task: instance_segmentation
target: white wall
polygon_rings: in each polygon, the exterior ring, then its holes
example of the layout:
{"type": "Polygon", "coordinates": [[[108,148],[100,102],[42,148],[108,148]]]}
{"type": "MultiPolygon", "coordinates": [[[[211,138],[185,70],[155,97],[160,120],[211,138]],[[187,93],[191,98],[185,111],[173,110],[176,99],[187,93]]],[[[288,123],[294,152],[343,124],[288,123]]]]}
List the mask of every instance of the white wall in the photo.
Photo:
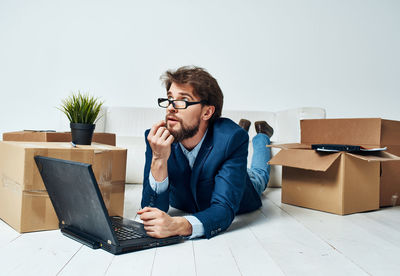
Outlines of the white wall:
{"type": "Polygon", "coordinates": [[[219,81],[225,96],[225,109],[279,110],[302,106],[317,106],[326,108],[328,117],[378,117],[400,120],[400,1],[376,0],[310,0],[306,1],[290,0],[215,1],[211,0],[193,1],[182,0],[124,1],[47,0],[37,1],[0,0],[0,132],[24,129],[54,129],[58,127],[60,113],[56,108],[64,97],[79,89],[99,96],[110,106],[155,106],[155,99],[165,94],[158,77],[167,69],[192,64],[207,68],[219,81]]]}

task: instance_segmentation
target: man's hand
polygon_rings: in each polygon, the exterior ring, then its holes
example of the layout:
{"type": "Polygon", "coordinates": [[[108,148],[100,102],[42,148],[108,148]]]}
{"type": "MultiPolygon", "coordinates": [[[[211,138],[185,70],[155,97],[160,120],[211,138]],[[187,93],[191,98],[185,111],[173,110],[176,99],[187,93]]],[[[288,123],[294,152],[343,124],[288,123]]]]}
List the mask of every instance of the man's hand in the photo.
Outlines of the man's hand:
{"type": "Polygon", "coordinates": [[[155,180],[159,182],[163,181],[167,176],[167,162],[171,152],[171,145],[174,140],[174,138],[165,126],[165,121],[160,121],[160,122],[152,126],[147,138],[148,141],[152,150],[153,158],[152,156],[151,172],[155,180]]]}
{"type": "Polygon", "coordinates": [[[152,149],[153,155],[153,159],[160,160],[160,159],[164,160],[168,160],[171,150],[170,146],[174,140],[174,137],[173,137],[165,126],[165,121],[161,121],[156,124],[153,125],[148,135],[147,139],[152,149]]]}
{"type": "Polygon", "coordinates": [[[143,222],[144,228],[149,236],[156,238],[162,238],[179,235],[184,236],[188,236],[192,234],[192,227],[190,223],[183,217],[172,217],[157,208],[145,207],[137,212],[140,216],[140,218],[143,222]]]}

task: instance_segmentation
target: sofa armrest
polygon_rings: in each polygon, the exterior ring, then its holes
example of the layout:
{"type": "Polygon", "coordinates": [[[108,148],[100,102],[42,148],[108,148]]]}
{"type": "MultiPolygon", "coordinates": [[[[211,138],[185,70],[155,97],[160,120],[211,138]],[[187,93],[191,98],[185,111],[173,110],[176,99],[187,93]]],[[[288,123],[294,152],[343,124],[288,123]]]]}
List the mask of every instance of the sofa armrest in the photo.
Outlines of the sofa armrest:
{"type": "Polygon", "coordinates": [[[321,108],[307,107],[300,108],[292,109],[276,112],[276,125],[277,127],[276,132],[276,136],[274,140],[280,143],[293,143],[300,142],[300,121],[304,119],[318,119],[325,118],[326,114],[325,109],[321,108]]]}
{"type": "MultiPolygon", "coordinates": [[[[309,107],[304,107],[300,108],[292,109],[276,112],[276,122],[277,128],[276,133],[277,137],[275,137],[276,144],[287,143],[293,143],[300,142],[301,138],[300,121],[304,119],[321,119],[326,117],[325,109],[321,108],[309,107]]],[[[282,166],[271,166],[270,179],[268,185],[270,187],[281,187],[282,166]]],[[[281,150],[277,148],[271,148],[272,157],[281,150]]]]}
{"type": "Polygon", "coordinates": [[[128,149],[127,150],[127,162],[126,179],[126,183],[143,183],[143,176],[145,160],[145,153],[146,147],[144,135],[141,137],[125,136],[121,136],[117,135],[116,140],[116,146],[128,149]]]}

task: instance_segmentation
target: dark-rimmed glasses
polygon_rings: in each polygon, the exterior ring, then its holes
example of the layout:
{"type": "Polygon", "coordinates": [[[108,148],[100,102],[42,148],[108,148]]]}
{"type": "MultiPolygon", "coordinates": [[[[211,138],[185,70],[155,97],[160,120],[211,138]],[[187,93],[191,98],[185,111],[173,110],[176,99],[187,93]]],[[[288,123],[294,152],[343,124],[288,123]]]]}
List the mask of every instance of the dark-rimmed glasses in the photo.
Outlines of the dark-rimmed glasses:
{"type": "Polygon", "coordinates": [[[188,106],[198,104],[204,104],[206,103],[204,100],[195,102],[189,102],[185,100],[171,100],[167,98],[158,98],[158,105],[163,108],[167,108],[171,103],[175,109],[186,109],[188,106]]]}

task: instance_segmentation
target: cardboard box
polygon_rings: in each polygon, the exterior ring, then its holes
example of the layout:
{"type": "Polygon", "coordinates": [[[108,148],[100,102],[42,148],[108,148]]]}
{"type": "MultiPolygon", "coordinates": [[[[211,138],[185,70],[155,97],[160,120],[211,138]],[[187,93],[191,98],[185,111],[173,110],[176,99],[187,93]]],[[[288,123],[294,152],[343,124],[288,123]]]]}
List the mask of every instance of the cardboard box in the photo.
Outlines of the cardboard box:
{"type": "Polygon", "coordinates": [[[341,215],[373,210],[379,209],[380,162],[400,160],[400,158],[391,154],[384,152],[361,154],[348,153],[344,152],[330,153],[322,153],[311,150],[309,145],[277,145],[283,149],[271,159],[269,163],[273,165],[282,165],[282,202],[294,205],[333,213],[341,215]]]}
{"type": "Polygon", "coordinates": [[[20,233],[42,230],[58,229],[58,220],[34,160],[35,155],[45,156],[87,163],[91,164],[106,206],[110,215],[123,215],[127,150],[107,145],[94,143],[90,146],[84,146],[72,147],[70,143],[20,142],[2,141],[0,145],[0,217],[11,226],[20,233]]]}
{"type": "MultiPolygon", "coordinates": [[[[387,152],[400,156],[400,121],[386,120],[378,118],[357,118],[353,119],[323,119],[301,120],[301,143],[306,144],[317,144],[321,143],[330,144],[343,144],[358,145],[366,147],[388,147],[387,152]]],[[[381,164],[380,191],[380,207],[386,206],[400,205],[400,162],[386,162],[381,164]]]]}
{"type": "MultiPolygon", "coordinates": [[[[13,132],[3,133],[3,141],[22,141],[43,142],[68,142],[72,141],[71,132],[57,132],[35,131],[19,131],[13,132]]],[[[110,145],[115,146],[116,144],[116,135],[112,133],[106,133],[95,132],[93,135],[92,142],[110,145]]]]}

